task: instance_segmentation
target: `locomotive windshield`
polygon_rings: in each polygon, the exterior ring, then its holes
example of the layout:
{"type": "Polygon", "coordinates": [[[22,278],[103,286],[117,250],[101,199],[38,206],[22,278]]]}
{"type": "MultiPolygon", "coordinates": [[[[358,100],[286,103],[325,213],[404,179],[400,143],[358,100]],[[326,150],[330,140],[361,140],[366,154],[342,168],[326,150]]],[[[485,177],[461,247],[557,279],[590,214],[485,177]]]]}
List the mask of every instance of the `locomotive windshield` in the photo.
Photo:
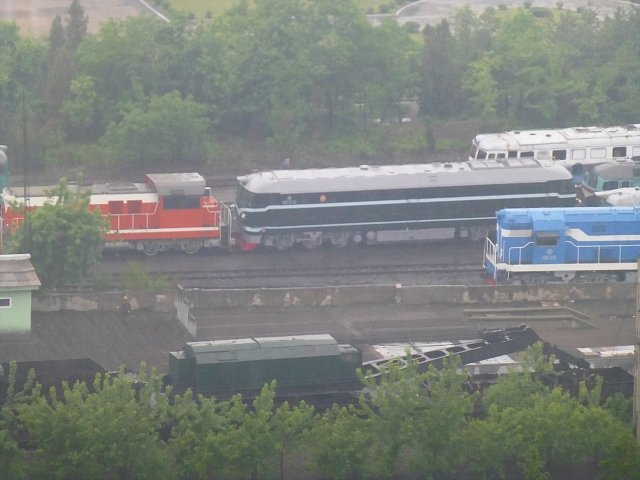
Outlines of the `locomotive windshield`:
{"type": "Polygon", "coordinates": [[[237,207],[242,208],[246,208],[251,206],[255,194],[249,191],[241,185],[238,185],[236,192],[236,197],[235,199],[237,207]]]}

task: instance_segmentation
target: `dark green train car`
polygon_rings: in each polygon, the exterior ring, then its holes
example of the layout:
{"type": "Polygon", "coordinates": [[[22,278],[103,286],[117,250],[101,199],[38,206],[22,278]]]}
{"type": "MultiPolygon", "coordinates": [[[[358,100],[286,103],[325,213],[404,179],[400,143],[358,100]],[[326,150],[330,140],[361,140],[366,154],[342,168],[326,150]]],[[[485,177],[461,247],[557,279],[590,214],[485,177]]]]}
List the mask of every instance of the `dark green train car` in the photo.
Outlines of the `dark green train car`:
{"type": "Polygon", "coordinates": [[[332,336],[327,334],[252,338],[187,343],[182,351],[170,352],[169,369],[172,384],[179,388],[190,388],[197,392],[225,397],[238,393],[253,397],[266,383],[277,380],[277,395],[332,393],[356,389],[362,387],[356,376],[356,369],[362,366],[362,352],[354,346],[338,344],[332,336]]]}

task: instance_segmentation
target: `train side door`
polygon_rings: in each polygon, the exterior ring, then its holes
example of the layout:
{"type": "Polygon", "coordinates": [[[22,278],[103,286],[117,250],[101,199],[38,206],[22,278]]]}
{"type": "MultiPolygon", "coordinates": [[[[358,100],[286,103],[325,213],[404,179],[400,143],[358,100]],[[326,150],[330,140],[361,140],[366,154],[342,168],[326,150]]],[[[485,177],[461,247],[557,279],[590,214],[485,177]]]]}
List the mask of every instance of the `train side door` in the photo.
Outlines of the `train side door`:
{"type": "Polygon", "coordinates": [[[563,263],[564,259],[564,255],[563,251],[565,232],[565,225],[561,215],[552,212],[547,210],[535,214],[533,221],[533,264],[548,264],[563,263]]]}

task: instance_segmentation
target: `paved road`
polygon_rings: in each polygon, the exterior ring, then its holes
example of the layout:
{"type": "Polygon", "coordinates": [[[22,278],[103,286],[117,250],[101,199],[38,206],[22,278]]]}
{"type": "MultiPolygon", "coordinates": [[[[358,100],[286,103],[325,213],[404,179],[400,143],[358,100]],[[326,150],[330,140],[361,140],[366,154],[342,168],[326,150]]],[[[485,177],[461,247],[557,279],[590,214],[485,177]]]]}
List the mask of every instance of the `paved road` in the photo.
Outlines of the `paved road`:
{"type": "MultiPolygon", "coordinates": [[[[394,15],[373,15],[367,16],[372,23],[376,24],[389,17],[394,17],[402,24],[409,22],[414,22],[423,26],[427,24],[434,24],[449,16],[457,9],[468,5],[479,14],[488,7],[497,7],[502,4],[511,7],[523,7],[523,1],[505,0],[421,0],[405,6],[397,11],[394,15]]],[[[564,9],[594,8],[603,15],[612,15],[618,7],[634,6],[631,2],[619,0],[567,0],[561,2],[564,9]]],[[[533,0],[531,6],[538,7],[557,8],[558,0],[533,0]]]]}

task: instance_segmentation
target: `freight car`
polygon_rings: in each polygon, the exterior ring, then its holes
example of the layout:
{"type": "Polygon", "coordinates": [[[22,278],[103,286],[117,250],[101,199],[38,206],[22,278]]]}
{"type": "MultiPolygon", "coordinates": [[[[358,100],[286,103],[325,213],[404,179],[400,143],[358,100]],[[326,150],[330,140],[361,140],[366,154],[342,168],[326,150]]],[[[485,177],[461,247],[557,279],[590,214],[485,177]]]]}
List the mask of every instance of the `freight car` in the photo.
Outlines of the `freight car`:
{"type": "Polygon", "coordinates": [[[199,393],[212,394],[218,397],[228,397],[239,392],[250,397],[258,393],[264,384],[276,379],[279,396],[322,394],[360,389],[361,385],[356,374],[356,369],[362,366],[362,352],[354,346],[338,344],[334,338],[327,334],[253,338],[210,341],[190,342],[180,351],[169,353],[169,375],[171,384],[180,389],[188,387],[199,393]]]}
{"type": "Polygon", "coordinates": [[[544,161],[552,161],[569,168],[579,165],[586,166],[605,163],[612,159],[640,156],[640,124],[627,124],[629,125],[602,127],[574,127],[561,129],[517,130],[496,133],[478,134],[473,139],[469,159],[534,158],[544,161]]]}
{"type": "MultiPolygon", "coordinates": [[[[98,209],[107,219],[108,231],[105,235],[105,248],[142,250],[146,255],[154,255],[161,251],[173,248],[192,254],[204,247],[223,247],[229,244],[231,236],[231,217],[229,208],[214,198],[203,177],[197,173],[172,173],[168,174],[147,174],[144,183],[124,182],[97,183],[90,186],[78,186],[78,191],[90,193],[89,209],[98,209]]],[[[3,191],[3,231],[10,233],[20,226],[24,220],[25,189],[6,187],[3,191]]],[[[50,195],[56,186],[32,186],[27,189],[27,204],[30,211],[56,200],[50,195]]]]}
{"type": "MultiPolygon", "coordinates": [[[[480,330],[480,338],[433,345],[416,342],[392,345],[399,348],[398,355],[364,362],[362,351],[353,345],[339,344],[330,334],[320,334],[278,337],[251,338],[193,342],[187,343],[182,350],[169,353],[169,373],[164,381],[174,387],[174,393],[188,390],[222,399],[240,393],[246,400],[255,397],[266,382],[277,381],[276,396],[280,399],[296,397],[327,406],[327,400],[351,401],[365,391],[356,370],[360,370],[364,377],[379,382],[392,365],[402,369],[408,366],[407,352],[417,372],[424,372],[430,367],[441,368],[445,359],[454,356],[459,358],[461,365],[475,364],[481,361],[523,351],[537,342],[542,342],[545,354],[556,356],[558,370],[574,373],[579,370],[588,377],[592,372],[587,361],[577,358],[542,341],[530,327],[522,325],[516,327],[480,330]]],[[[471,379],[474,384],[483,383],[482,378],[471,379]]],[[[373,352],[376,346],[367,346],[373,352]]]]}
{"type": "Polygon", "coordinates": [[[481,241],[495,222],[495,211],[505,207],[574,206],[576,199],[575,187],[571,174],[559,165],[545,166],[532,158],[490,160],[469,162],[338,168],[262,171],[239,177],[236,199],[238,242],[246,251],[260,245],[285,250],[297,243],[312,249],[327,241],[336,247],[343,247],[351,243],[364,243],[368,244],[456,238],[468,238],[481,241]]]}
{"type": "Polygon", "coordinates": [[[580,281],[634,281],[637,277],[637,260],[640,256],[640,207],[585,207],[570,209],[561,208],[505,209],[497,212],[497,226],[495,240],[487,237],[484,252],[484,267],[489,279],[499,283],[505,282],[531,284],[553,281],[559,282],[580,281]]]}

